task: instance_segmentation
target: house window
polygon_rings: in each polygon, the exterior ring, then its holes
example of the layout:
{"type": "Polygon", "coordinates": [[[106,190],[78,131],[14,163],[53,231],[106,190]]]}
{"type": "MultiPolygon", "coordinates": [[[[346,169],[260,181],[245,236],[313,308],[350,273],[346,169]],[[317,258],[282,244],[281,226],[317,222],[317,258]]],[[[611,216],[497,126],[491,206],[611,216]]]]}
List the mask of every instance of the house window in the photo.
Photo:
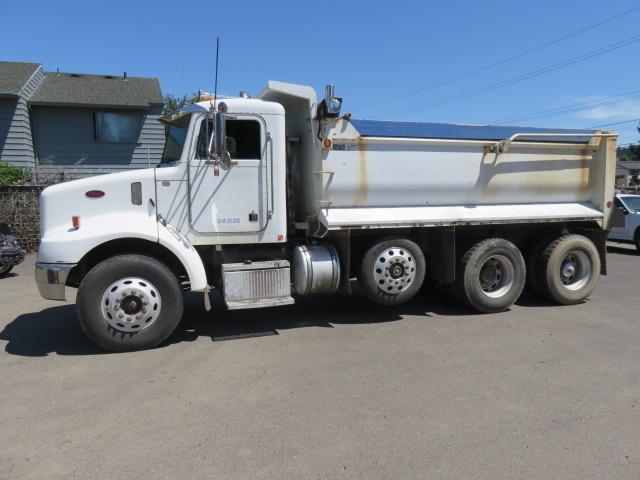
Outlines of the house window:
{"type": "MultiPolygon", "coordinates": [[[[226,122],[226,128],[227,148],[232,159],[261,159],[261,154],[260,123],[255,120],[240,120],[228,119],[226,122]]],[[[198,158],[205,158],[206,138],[205,122],[201,122],[201,126],[198,143],[198,158]]],[[[209,120],[209,134],[211,134],[213,126],[213,122],[209,120]]]]}
{"type": "Polygon", "coordinates": [[[100,113],[94,113],[94,139],[98,142],[123,143],[136,143],[139,136],[141,121],[141,115],[136,113],[110,113],[102,112],[100,113]]]}

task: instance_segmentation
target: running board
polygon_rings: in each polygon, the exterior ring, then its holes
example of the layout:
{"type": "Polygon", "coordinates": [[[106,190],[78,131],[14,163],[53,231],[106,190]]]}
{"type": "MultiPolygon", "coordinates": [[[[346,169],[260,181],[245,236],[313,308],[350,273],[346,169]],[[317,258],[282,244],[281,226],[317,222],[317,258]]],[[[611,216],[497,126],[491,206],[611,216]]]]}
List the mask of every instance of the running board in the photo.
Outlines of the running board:
{"type": "Polygon", "coordinates": [[[294,300],[291,296],[290,263],[286,260],[222,264],[223,287],[223,297],[226,305],[229,310],[267,307],[294,304],[294,300]]]}

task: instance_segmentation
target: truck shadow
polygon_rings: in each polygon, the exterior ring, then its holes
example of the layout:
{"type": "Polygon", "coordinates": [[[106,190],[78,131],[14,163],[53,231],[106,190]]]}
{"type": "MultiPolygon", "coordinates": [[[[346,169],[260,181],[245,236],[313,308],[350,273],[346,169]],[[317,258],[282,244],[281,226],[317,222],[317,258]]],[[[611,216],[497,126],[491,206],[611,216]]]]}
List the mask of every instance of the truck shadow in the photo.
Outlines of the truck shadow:
{"type": "Polygon", "coordinates": [[[610,253],[637,256],[640,255],[635,246],[631,245],[627,246],[617,245],[607,245],[607,253],[610,253]]]}
{"type": "MultiPolygon", "coordinates": [[[[173,344],[195,341],[201,337],[207,337],[216,342],[277,335],[279,331],[298,328],[330,328],[342,324],[367,324],[399,321],[405,316],[423,316],[427,318],[439,316],[478,316],[475,312],[459,304],[437,291],[428,290],[417,295],[411,302],[395,307],[381,307],[370,302],[356,291],[353,296],[339,295],[323,295],[298,298],[295,305],[275,308],[227,311],[223,307],[219,298],[214,299],[214,309],[210,312],[204,311],[202,294],[189,294],[186,298],[183,320],[169,339],[162,344],[160,348],[173,344]]],[[[94,355],[108,353],[92,343],[85,335],[77,323],[74,305],[66,304],[18,316],[0,332],[0,340],[6,342],[5,351],[13,355],[32,357],[42,357],[50,354],[65,355],[94,355]]],[[[523,306],[549,306],[526,293],[517,304],[523,306]]]]}

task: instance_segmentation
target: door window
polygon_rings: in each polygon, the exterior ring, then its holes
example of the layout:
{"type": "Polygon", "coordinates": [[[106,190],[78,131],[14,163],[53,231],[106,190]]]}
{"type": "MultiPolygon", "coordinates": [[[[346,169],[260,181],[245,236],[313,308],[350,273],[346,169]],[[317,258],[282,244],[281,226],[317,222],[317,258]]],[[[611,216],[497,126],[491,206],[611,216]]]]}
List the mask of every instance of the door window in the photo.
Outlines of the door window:
{"type": "MultiPolygon", "coordinates": [[[[261,159],[261,146],[260,124],[257,120],[231,119],[226,120],[227,148],[232,159],[236,160],[257,159],[261,159]]],[[[205,121],[202,121],[198,139],[197,158],[202,159],[206,158],[207,134],[205,121]]],[[[210,119],[209,124],[209,134],[210,136],[213,128],[213,123],[210,119]]]]}

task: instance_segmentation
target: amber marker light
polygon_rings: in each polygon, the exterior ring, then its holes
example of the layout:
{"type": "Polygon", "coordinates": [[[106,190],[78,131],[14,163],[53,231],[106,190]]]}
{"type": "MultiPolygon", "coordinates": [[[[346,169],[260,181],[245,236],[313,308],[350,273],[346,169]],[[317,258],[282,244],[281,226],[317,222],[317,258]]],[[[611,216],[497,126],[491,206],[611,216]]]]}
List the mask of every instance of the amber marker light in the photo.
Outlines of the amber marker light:
{"type": "Polygon", "coordinates": [[[78,216],[72,216],[72,225],[74,229],[79,229],[80,227],[80,217],[78,216]]]}

